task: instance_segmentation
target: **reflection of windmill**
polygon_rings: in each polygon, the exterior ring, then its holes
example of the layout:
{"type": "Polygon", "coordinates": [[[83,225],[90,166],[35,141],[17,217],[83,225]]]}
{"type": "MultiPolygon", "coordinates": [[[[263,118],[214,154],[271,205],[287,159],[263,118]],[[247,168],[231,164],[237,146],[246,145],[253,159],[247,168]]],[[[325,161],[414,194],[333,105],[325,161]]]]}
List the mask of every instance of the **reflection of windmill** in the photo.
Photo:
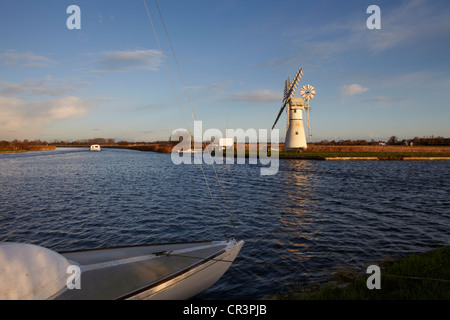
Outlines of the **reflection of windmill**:
{"type": "Polygon", "coordinates": [[[285,107],[286,107],[287,117],[287,126],[285,144],[285,149],[306,149],[307,147],[305,132],[303,124],[303,110],[306,111],[308,131],[311,140],[311,134],[309,118],[309,111],[310,107],[309,102],[315,95],[315,89],[310,85],[306,85],[302,87],[301,92],[302,97],[293,97],[303,74],[302,68],[300,67],[297,72],[292,83],[289,76],[285,82],[283,104],[280,110],[272,128],[274,128],[285,107]]]}

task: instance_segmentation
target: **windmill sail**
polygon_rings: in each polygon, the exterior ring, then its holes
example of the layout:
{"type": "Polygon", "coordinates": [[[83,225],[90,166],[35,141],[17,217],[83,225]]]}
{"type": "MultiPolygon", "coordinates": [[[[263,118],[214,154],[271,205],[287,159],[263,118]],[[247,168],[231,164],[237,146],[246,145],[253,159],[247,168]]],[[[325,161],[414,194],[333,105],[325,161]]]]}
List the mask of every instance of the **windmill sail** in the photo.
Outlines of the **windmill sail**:
{"type": "Polygon", "coordinates": [[[315,94],[315,88],[312,86],[308,84],[309,85],[304,85],[301,90],[301,95],[303,98],[306,104],[306,105],[304,110],[306,111],[307,121],[308,130],[310,141],[311,141],[312,134],[311,133],[310,127],[309,110],[310,110],[309,101],[314,98],[315,94]]]}
{"type": "Polygon", "coordinates": [[[272,129],[274,128],[277,122],[283,111],[286,106],[286,102],[284,102],[284,103],[280,110],[274,123],[272,127],[272,129]]]}
{"type": "MultiPolygon", "coordinates": [[[[289,76],[288,78],[285,82],[284,88],[284,92],[283,101],[287,101],[286,100],[288,96],[288,92],[291,85],[291,81],[289,76]]],[[[288,130],[289,124],[289,117],[286,117],[286,130],[288,130]]],[[[287,106],[287,112],[289,115],[289,103],[287,106]]]]}
{"type": "Polygon", "coordinates": [[[303,75],[303,71],[301,67],[299,67],[292,82],[290,77],[285,81],[282,105],[272,127],[273,130],[285,108],[287,113],[286,125],[286,137],[284,146],[285,150],[307,150],[306,132],[304,122],[308,129],[309,139],[311,143],[311,138],[310,113],[310,100],[314,98],[315,92],[314,87],[308,84],[303,86],[300,91],[301,97],[295,97],[295,94],[303,75]]]}
{"type": "MultiPolygon", "coordinates": [[[[295,76],[294,80],[290,85],[289,89],[286,94],[286,85],[287,83],[285,81],[285,91],[284,95],[283,104],[275,121],[273,125],[272,129],[274,128],[279,118],[284,110],[289,99],[295,95],[295,92],[302,77],[303,73],[302,68],[300,67],[297,72],[295,76]]],[[[291,82],[289,77],[287,81],[291,82]]]]}
{"type": "Polygon", "coordinates": [[[289,78],[288,76],[288,78],[285,82],[284,88],[284,92],[283,101],[287,101],[286,100],[288,96],[289,90],[291,86],[290,76],[289,78]]]}

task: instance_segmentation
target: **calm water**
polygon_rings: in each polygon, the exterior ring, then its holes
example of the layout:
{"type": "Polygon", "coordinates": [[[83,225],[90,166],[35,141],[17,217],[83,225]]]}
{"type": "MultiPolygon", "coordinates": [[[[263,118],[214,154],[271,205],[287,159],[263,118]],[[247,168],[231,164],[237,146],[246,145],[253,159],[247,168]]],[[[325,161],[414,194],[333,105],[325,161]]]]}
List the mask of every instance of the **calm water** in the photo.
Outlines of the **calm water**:
{"type": "Polygon", "coordinates": [[[212,239],[221,241],[226,235],[245,239],[245,244],[235,263],[216,285],[200,295],[200,299],[257,299],[289,288],[295,285],[323,279],[340,267],[353,266],[364,272],[367,266],[389,256],[397,257],[430,249],[437,245],[450,245],[450,162],[409,162],[395,161],[339,162],[281,160],[278,175],[261,177],[258,165],[215,165],[225,196],[224,200],[211,166],[203,166],[214,197],[212,202],[199,165],[174,165],[168,154],[104,148],[101,152],[89,152],[87,148],[62,148],[51,151],[0,155],[0,241],[17,241],[42,245],[55,250],[64,250],[121,245],[212,239]],[[235,223],[235,230],[231,225],[230,214],[235,223]]]}

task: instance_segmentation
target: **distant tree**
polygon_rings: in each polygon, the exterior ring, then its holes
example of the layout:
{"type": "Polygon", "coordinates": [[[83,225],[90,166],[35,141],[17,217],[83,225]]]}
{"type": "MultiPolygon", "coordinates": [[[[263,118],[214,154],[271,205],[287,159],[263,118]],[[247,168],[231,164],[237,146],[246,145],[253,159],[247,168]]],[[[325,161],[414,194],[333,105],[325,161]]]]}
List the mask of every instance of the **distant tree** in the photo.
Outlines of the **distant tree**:
{"type": "Polygon", "coordinates": [[[0,149],[8,149],[10,145],[10,142],[3,140],[4,141],[0,141],[0,149]]]}
{"type": "Polygon", "coordinates": [[[388,145],[397,145],[399,143],[398,138],[394,135],[395,136],[391,136],[387,142],[388,145]]]}
{"type": "Polygon", "coordinates": [[[32,145],[43,145],[42,141],[39,139],[35,139],[37,140],[30,141],[29,144],[32,145]]]}
{"type": "Polygon", "coordinates": [[[16,139],[12,141],[11,144],[12,148],[15,149],[22,149],[22,142],[21,142],[17,139],[16,139]]]}

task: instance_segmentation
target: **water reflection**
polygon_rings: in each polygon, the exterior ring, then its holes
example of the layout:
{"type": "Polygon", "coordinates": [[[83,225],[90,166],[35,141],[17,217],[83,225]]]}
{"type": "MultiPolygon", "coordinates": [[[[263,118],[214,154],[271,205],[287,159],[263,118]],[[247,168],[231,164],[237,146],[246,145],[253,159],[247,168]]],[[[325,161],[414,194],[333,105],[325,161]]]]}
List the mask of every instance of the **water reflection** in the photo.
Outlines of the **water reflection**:
{"type": "Polygon", "coordinates": [[[40,244],[56,250],[63,250],[132,244],[212,239],[222,240],[222,225],[230,227],[230,217],[225,209],[229,206],[238,236],[246,242],[236,262],[216,285],[203,294],[204,299],[256,299],[275,293],[291,284],[320,280],[329,275],[339,266],[352,266],[369,261],[373,264],[388,255],[394,256],[424,251],[435,245],[449,245],[450,197],[450,162],[404,162],[400,161],[344,162],[282,160],[278,174],[271,176],[260,176],[260,167],[253,165],[216,165],[227,202],[221,201],[221,194],[212,166],[204,166],[216,205],[212,203],[200,166],[193,165],[173,165],[170,155],[139,151],[106,149],[98,154],[80,149],[64,149],[46,153],[0,154],[0,241],[13,241],[40,244]]]}
{"type": "Polygon", "coordinates": [[[280,195],[283,199],[279,214],[279,230],[280,236],[277,238],[285,241],[278,240],[278,244],[285,248],[282,259],[285,261],[289,260],[295,263],[300,263],[312,257],[312,253],[309,249],[317,239],[320,232],[320,228],[317,224],[318,217],[315,209],[317,200],[316,193],[316,188],[318,183],[317,166],[317,162],[309,161],[285,161],[283,171],[283,181],[281,185],[281,191],[280,195]]]}

